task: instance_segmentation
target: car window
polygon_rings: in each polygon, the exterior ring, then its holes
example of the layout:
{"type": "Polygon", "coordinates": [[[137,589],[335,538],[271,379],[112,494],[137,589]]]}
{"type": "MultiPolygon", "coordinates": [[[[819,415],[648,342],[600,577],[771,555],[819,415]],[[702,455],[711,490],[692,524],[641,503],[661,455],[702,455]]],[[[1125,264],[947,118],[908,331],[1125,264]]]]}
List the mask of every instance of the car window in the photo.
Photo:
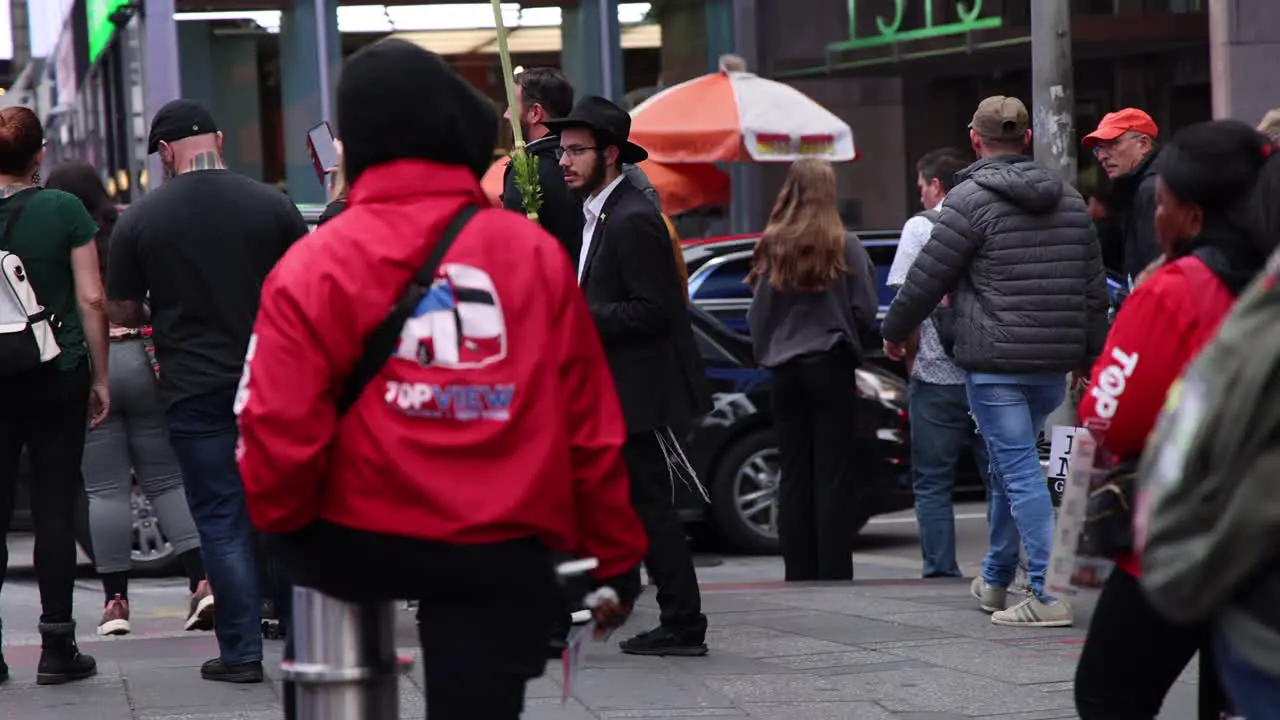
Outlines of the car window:
{"type": "Polygon", "coordinates": [[[728,259],[719,264],[697,279],[690,289],[694,300],[750,300],[752,296],[751,288],[743,282],[750,268],[750,256],[728,259]]]}
{"type": "Polygon", "coordinates": [[[888,275],[896,252],[896,242],[894,243],[875,244],[863,243],[875,267],[876,273],[876,284],[879,303],[882,307],[890,305],[896,293],[887,284],[888,275]]]}

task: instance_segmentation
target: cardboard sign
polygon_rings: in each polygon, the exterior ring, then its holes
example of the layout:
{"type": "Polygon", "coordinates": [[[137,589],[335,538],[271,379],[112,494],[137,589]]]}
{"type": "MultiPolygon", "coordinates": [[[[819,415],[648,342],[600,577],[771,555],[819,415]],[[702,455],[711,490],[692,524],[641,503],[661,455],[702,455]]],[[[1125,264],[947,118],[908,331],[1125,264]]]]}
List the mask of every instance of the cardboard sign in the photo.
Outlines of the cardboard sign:
{"type": "Polygon", "coordinates": [[[1070,460],[1075,435],[1082,428],[1054,425],[1052,430],[1047,472],[1047,480],[1050,492],[1056,506],[1060,503],[1068,476],[1070,460]]]}

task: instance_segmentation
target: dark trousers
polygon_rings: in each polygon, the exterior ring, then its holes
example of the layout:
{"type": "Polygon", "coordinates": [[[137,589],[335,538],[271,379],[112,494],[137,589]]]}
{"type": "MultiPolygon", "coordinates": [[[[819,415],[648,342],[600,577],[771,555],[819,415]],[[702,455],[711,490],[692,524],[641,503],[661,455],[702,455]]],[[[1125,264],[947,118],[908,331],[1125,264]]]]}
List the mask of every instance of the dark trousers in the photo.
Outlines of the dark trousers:
{"type": "Polygon", "coordinates": [[[83,486],[81,464],[86,434],[90,378],[87,360],[72,370],[62,372],[51,364],[29,373],[0,379],[0,587],[4,581],[8,560],[6,536],[12,519],[21,450],[26,445],[32,468],[32,481],[28,487],[35,532],[34,562],[42,606],[41,623],[64,623],[73,621],[73,597],[76,560],[74,533],[78,496],[83,486]]]}
{"type": "Polygon", "coordinates": [[[1099,598],[1075,676],[1075,697],[1077,710],[1082,720],[1155,720],[1168,692],[1194,655],[1200,652],[1198,716],[1200,720],[1219,720],[1221,713],[1230,709],[1219,681],[1211,649],[1211,632],[1208,625],[1180,626],[1165,621],[1150,604],[1136,578],[1117,567],[1110,575],[1099,598]]]}
{"type": "Polygon", "coordinates": [[[216,597],[215,630],[222,660],[229,664],[262,660],[261,601],[255,557],[255,535],[249,517],[235,455],[238,433],[233,408],[235,389],[184,399],[171,406],[167,414],[171,442],[183,474],[188,504],[200,536],[202,555],[211,589],[216,597]]]}
{"type": "Polygon", "coordinates": [[[956,559],[953,495],[957,466],[964,451],[972,449],[982,480],[986,483],[989,463],[986,447],[971,416],[965,384],[939,385],[911,378],[909,391],[911,447],[914,493],[923,564],[923,577],[958,577],[962,575],[956,559]]]}
{"type": "MultiPolygon", "coordinates": [[[[351,602],[367,603],[416,598],[419,603],[417,618],[426,691],[427,716],[432,720],[516,720],[523,711],[526,682],[545,672],[547,641],[555,618],[563,608],[550,551],[534,538],[479,545],[453,545],[363,532],[320,521],[299,532],[280,538],[279,546],[287,574],[297,583],[351,602]]],[[[286,702],[286,718],[294,720],[293,703],[286,702]]]]}
{"type": "Polygon", "coordinates": [[[702,643],[708,621],[701,610],[700,590],[685,532],[673,505],[673,482],[666,458],[654,431],[629,435],[624,446],[624,458],[629,472],[631,501],[648,537],[649,548],[645,560],[645,567],[651,582],[656,585],[662,625],[702,643]]]}
{"type": "Polygon", "coordinates": [[[778,524],[786,581],[847,580],[853,579],[852,542],[854,537],[856,452],[853,435],[856,417],[856,360],[850,348],[842,344],[827,352],[796,358],[775,369],[773,403],[781,460],[778,500],[778,524]]]}

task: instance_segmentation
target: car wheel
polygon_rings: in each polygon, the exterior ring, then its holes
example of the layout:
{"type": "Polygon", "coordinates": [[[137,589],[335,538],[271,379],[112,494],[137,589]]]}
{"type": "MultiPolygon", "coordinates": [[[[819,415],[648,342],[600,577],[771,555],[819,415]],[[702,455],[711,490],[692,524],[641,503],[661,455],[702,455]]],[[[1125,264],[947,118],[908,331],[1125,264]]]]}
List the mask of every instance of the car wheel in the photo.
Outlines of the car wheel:
{"type": "Polygon", "coordinates": [[[150,500],[135,481],[132,487],[131,500],[132,530],[132,544],[131,559],[134,572],[147,575],[162,575],[169,574],[176,570],[179,564],[179,558],[165,535],[150,500]]]}
{"type": "Polygon", "coordinates": [[[779,453],[773,432],[758,430],[748,434],[733,444],[724,455],[718,466],[711,490],[713,515],[719,532],[734,550],[755,554],[771,554],[779,551],[777,497],[780,472],[779,453]]]}

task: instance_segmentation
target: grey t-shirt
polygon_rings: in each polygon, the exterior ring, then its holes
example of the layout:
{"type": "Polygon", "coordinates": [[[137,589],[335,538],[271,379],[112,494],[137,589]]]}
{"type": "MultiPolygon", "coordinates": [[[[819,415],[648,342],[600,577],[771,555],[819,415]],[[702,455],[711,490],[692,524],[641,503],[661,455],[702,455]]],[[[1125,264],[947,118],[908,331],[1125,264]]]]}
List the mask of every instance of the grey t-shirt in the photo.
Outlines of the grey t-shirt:
{"type": "Polygon", "coordinates": [[[770,284],[767,273],[757,281],[747,318],[757,362],[764,367],[775,368],[797,357],[828,351],[843,341],[849,343],[858,357],[862,357],[862,338],[870,329],[876,315],[877,299],[872,261],[857,236],[849,232],[846,237],[846,272],[821,292],[779,291],[770,284]]]}

